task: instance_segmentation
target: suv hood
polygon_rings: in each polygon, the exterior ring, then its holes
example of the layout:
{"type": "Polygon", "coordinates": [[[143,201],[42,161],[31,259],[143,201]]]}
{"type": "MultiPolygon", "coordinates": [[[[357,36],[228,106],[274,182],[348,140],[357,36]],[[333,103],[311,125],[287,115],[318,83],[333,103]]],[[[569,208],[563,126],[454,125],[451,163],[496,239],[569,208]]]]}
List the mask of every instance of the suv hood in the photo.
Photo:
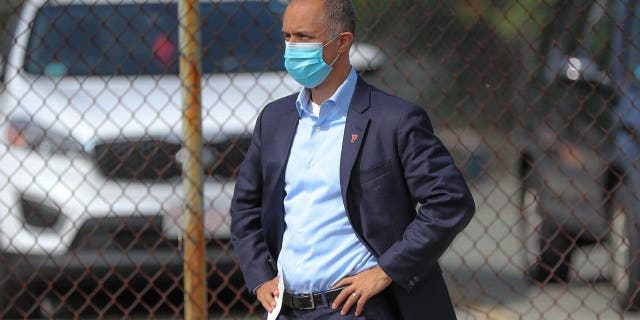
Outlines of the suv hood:
{"type": "MultiPolygon", "coordinates": [[[[182,109],[180,79],[177,75],[97,77],[68,77],[58,78],[22,76],[7,85],[15,86],[12,91],[17,93],[14,98],[20,107],[8,117],[27,120],[55,134],[70,137],[89,149],[97,142],[148,136],[179,139],[182,133],[182,109]]],[[[202,114],[203,136],[205,140],[217,140],[229,135],[247,134],[251,132],[258,114],[266,103],[299,90],[299,85],[284,72],[270,72],[258,75],[249,73],[202,76],[202,114]]]]}

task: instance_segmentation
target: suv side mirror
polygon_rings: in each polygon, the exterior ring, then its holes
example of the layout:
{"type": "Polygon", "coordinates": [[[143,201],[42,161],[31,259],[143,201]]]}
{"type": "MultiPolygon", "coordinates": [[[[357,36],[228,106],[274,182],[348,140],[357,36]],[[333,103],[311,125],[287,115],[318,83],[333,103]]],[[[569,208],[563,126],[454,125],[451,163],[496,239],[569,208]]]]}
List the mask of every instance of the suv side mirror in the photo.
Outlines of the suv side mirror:
{"type": "Polygon", "coordinates": [[[350,51],[350,61],[355,70],[360,73],[365,72],[369,72],[374,71],[380,68],[386,61],[386,57],[380,48],[368,43],[354,43],[350,51]]]}

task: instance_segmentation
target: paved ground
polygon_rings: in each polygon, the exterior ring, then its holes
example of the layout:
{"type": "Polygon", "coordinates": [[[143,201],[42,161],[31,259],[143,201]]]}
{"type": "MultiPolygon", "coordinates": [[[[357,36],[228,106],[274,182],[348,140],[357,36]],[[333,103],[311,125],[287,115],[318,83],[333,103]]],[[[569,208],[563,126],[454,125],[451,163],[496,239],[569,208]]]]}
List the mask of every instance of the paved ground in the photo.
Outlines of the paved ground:
{"type": "Polygon", "coordinates": [[[443,264],[453,298],[456,301],[459,319],[640,319],[640,314],[621,312],[615,302],[615,291],[608,281],[610,254],[602,247],[586,247],[575,256],[575,265],[578,272],[571,278],[576,279],[567,285],[554,284],[542,287],[526,283],[522,276],[523,256],[524,252],[519,238],[518,215],[515,205],[516,180],[505,171],[496,173],[490,178],[472,182],[474,194],[478,207],[475,218],[442,259],[443,264]]]}

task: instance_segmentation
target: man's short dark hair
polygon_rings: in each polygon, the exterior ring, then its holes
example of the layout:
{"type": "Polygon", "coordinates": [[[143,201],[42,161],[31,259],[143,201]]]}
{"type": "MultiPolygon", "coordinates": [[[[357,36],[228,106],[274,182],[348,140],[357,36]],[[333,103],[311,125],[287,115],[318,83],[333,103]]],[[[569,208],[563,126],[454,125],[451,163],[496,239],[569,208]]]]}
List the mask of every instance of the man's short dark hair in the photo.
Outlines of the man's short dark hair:
{"type": "Polygon", "coordinates": [[[356,16],[353,4],[351,0],[324,0],[324,14],[320,21],[326,26],[328,31],[331,33],[330,36],[334,36],[343,32],[350,32],[355,34],[356,24],[356,16]]]}

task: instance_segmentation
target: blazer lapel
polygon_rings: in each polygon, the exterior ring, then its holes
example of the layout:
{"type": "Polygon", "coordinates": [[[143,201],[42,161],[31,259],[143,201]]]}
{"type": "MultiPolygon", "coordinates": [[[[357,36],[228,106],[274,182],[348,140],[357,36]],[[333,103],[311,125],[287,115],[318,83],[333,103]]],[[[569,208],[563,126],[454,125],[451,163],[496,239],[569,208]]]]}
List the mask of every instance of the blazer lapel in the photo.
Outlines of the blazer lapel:
{"type": "Polygon", "coordinates": [[[277,131],[277,137],[273,140],[278,142],[276,152],[277,155],[278,171],[281,177],[284,177],[284,169],[288,160],[292,143],[297,127],[299,116],[295,107],[295,102],[294,100],[292,110],[283,114],[279,122],[279,127],[277,131]]]}
{"type": "MultiPolygon", "coordinates": [[[[266,180],[275,182],[266,188],[271,188],[273,196],[280,196],[284,201],[285,191],[284,184],[286,163],[287,164],[293,139],[296,131],[299,118],[295,104],[295,97],[284,102],[287,106],[282,113],[277,124],[277,128],[274,132],[275,136],[272,141],[276,141],[273,145],[273,155],[276,165],[272,171],[273,179],[266,180]]],[[[266,234],[271,235],[273,243],[275,243],[278,250],[271,252],[272,256],[277,260],[282,243],[282,239],[285,228],[284,215],[284,207],[282,201],[276,201],[276,207],[271,207],[270,214],[265,216],[268,221],[262,222],[266,225],[271,226],[271,231],[266,234]]]]}
{"type": "Polygon", "coordinates": [[[370,93],[371,89],[369,85],[359,78],[358,80],[347,115],[343,140],[342,147],[340,169],[340,178],[342,197],[346,203],[346,193],[350,179],[352,170],[362,145],[370,119],[364,113],[370,106],[370,93]]]}

